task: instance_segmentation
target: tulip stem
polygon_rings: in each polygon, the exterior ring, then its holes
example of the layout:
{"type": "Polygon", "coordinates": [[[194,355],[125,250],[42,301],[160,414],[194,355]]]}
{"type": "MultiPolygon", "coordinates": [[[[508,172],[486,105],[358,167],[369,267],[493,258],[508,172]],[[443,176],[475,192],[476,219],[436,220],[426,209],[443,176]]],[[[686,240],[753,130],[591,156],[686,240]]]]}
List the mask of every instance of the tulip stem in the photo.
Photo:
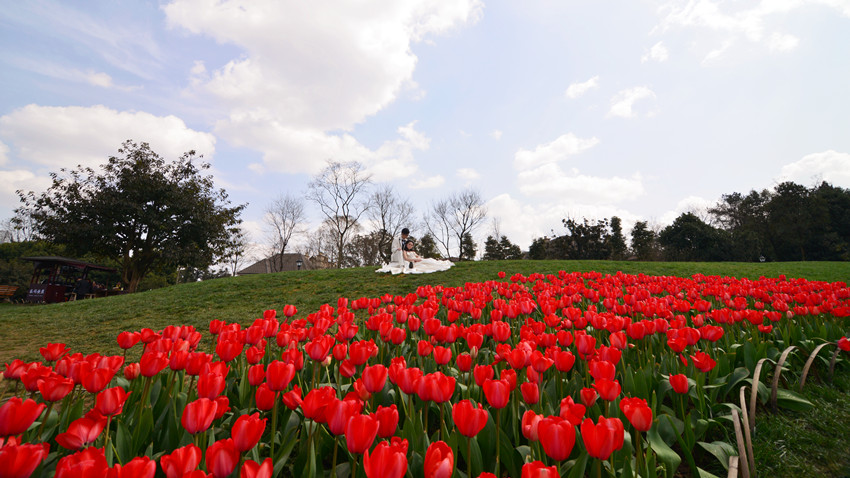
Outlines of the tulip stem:
{"type": "Polygon", "coordinates": [[[467,457],[466,455],[467,461],[467,477],[472,477],[471,468],[471,437],[467,437],[467,457]]]}
{"type": "Polygon", "coordinates": [[[41,435],[47,421],[48,421],[54,402],[50,401],[48,406],[45,415],[44,413],[44,418],[39,428],[36,438],[39,441],[44,441],[41,439],[41,435]]]}
{"type": "Polygon", "coordinates": [[[272,418],[270,444],[270,455],[269,455],[273,462],[275,461],[274,453],[275,437],[277,430],[277,406],[278,408],[277,392],[274,392],[274,400],[272,410],[272,418]]]}
{"type": "Polygon", "coordinates": [[[497,438],[496,443],[496,461],[495,474],[498,478],[500,476],[499,472],[500,464],[500,439],[501,413],[501,408],[497,408],[496,431],[497,438]]]}
{"type": "Polygon", "coordinates": [[[642,453],[641,439],[641,435],[640,431],[636,430],[636,459],[635,478],[639,478],[639,471],[641,468],[641,460],[643,452],[642,453]]]}
{"type": "Polygon", "coordinates": [[[332,478],[337,476],[336,467],[337,460],[338,444],[339,440],[338,436],[334,436],[334,447],[332,465],[331,474],[332,478]]]}

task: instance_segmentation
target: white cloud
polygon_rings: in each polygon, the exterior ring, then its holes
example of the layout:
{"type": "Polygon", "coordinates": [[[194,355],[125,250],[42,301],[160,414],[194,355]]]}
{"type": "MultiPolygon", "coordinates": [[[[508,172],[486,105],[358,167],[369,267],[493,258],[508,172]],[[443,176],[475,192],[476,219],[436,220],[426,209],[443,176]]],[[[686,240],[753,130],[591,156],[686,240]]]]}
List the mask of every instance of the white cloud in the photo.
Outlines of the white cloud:
{"type": "Polygon", "coordinates": [[[776,33],[772,33],[767,41],[768,48],[772,51],[778,51],[780,52],[793,50],[799,43],[799,38],[792,35],[776,33]]]}
{"type": "Polygon", "coordinates": [[[826,181],[835,186],[850,188],[850,154],[842,153],[832,150],[810,154],[795,162],[783,166],[780,175],[780,181],[793,181],[799,184],[809,185],[813,180],[826,181]]]}
{"type": "Polygon", "coordinates": [[[675,208],[662,214],[659,220],[660,225],[664,226],[672,224],[681,214],[688,213],[692,213],[707,223],[708,215],[707,210],[717,204],[717,200],[710,200],[696,196],[688,196],[678,202],[675,208]]]}
{"type": "Polygon", "coordinates": [[[471,181],[479,178],[480,174],[474,169],[470,168],[461,168],[457,170],[457,174],[460,178],[471,181]]]}
{"type": "Polygon", "coordinates": [[[514,167],[521,170],[532,168],[549,163],[558,162],[566,159],[571,156],[581,153],[595,146],[600,141],[595,137],[587,139],[579,138],[571,133],[563,135],[549,143],[539,145],[532,151],[521,149],[515,154],[514,167]]]}
{"type": "MultiPolygon", "coordinates": [[[[647,87],[643,86],[638,86],[618,92],[611,100],[611,107],[609,111],[609,116],[613,116],[625,118],[632,118],[638,115],[633,109],[636,102],[643,99],[652,99],[656,98],[655,93],[647,87]]],[[[655,113],[651,110],[647,115],[651,115],[655,113]]]]}
{"type": "Polygon", "coordinates": [[[500,130],[496,129],[491,132],[490,135],[493,139],[498,140],[496,141],[500,140],[503,134],[504,133],[500,130]]]}
{"type": "Polygon", "coordinates": [[[669,54],[667,48],[663,44],[663,42],[659,41],[649,49],[649,51],[642,56],[641,61],[643,63],[649,61],[664,62],[669,58],[669,54]]]}
{"type": "Polygon", "coordinates": [[[437,35],[476,21],[482,13],[483,5],[479,0],[438,0],[414,2],[327,2],[320,4],[296,1],[257,0],[249,3],[214,0],[176,0],[163,7],[169,25],[186,29],[195,34],[209,35],[220,42],[238,45],[244,49],[245,56],[234,59],[215,71],[203,86],[206,91],[231,105],[234,116],[273,111],[275,120],[287,127],[323,131],[349,129],[394,101],[402,89],[411,82],[417,59],[410,46],[429,35],[437,35]]]}
{"type": "Polygon", "coordinates": [[[415,189],[430,189],[439,187],[445,183],[445,179],[442,175],[438,175],[427,178],[412,180],[410,188],[415,189]]]}
{"type": "Polygon", "coordinates": [[[9,147],[4,143],[0,140],[0,165],[5,165],[8,160],[9,147]]]}
{"type": "Polygon", "coordinates": [[[180,119],[174,116],[159,117],[145,112],[121,112],[99,105],[91,107],[50,107],[35,105],[29,105],[0,117],[0,138],[14,151],[17,158],[54,169],[62,167],[95,166],[106,162],[109,156],[117,154],[117,150],[125,140],[132,139],[137,142],[148,142],[153,150],[166,159],[176,159],[186,151],[193,150],[204,155],[206,161],[210,161],[215,150],[216,139],[212,134],[192,130],[180,119]]]}
{"type": "Polygon", "coordinates": [[[578,98],[590,90],[598,87],[599,76],[595,76],[584,82],[570,84],[565,93],[565,97],[572,99],[578,98]]]}
{"type": "Polygon", "coordinates": [[[40,192],[46,190],[50,185],[52,181],[48,176],[38,176],[30,171],[18,169],[16,170],[0,170],[0,209],[5,210],[11,210],[21,205],[16,194],[17,190],[40,192]]]}
{"type": "Polygon", "coordinates": [[[578,170],[573,169],[568,173],[562,170],[557,164],[549,163],[533,169],[520,172],[517,177],[520,191],[524,194],[541,198],[559,198],[578,202],[584,204],[613,204],[632,200],[644,194],[643,180],[639,174],[634,174],[631,178],[613,177],[599,177],[580,174],[578,170]]]}

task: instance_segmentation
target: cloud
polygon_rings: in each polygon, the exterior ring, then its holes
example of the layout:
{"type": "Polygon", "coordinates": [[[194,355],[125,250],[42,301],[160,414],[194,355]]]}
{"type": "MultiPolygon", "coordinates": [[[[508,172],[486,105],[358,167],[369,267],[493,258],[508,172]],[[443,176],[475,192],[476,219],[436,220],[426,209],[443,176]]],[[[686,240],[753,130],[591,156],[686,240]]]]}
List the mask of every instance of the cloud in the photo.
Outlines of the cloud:
{"type": "Polygon", "coordinates": [[[415,163],[414,152],[429,149],[430,139],[415,129],[415,121],[398,128],[399,137],[394,140],[387,140],[374,151],[362,144],[353,136],[347,133],[333,134],[314,129],[290,127],[274,120],[273,116],[255,112],[232,116],[218,123],[215,128],[217,134],[235,145],[263,151],[262,165],[256,164],[249,166],[253,171],[316,174],[323,168],[327,160],[342,162],[356,161],[363,164],[376,181],[386,181],[407,177],[415,173],[418,169],[415,163]]]}
{"type": "MultiPolygon", "coordinates": [[[[655,99],[656,95],[652,90],[644,86],[638,86],[618,92],[611,100],[611,107],[609,111],[609,116],[613,116],[625,118],[633,118],[638,115],[633,109],[635,103],[643,99],[655,99]]],[[[653,115],[652,110],[647,115],[653,115]]]]}
{"type": "Polygon", "coordinates": [[[520,172],[517,177],[520,191],[526,195],[545,199],[558,198],[575,201],[584,204],[613,204],[632,200],[644,194],[643,180],[639,174],[634,174],[631,178],[613,177],[599,177],[585,175],[574,169],[568,173],[562,170],[557,164],[549,163],[533,169],[520,172]]]}
{"type": "Polygon", "coordinates": [[[237,45],[244,50],[244,56],[232,60],[212,73],[201,86],[206,92],[228,103],[234,111],[233,118],[272,112],[275,120],[285,127],[319,131],[348,130],[393,102],[405,86],[411,83],[417,60],[410,46],[432,35],[440,35],[467,24],[475,23],[482,14],[483,4],[478,0],[437,0],[418,2],[397,2],[371,1],[354,3],[342,1],[318,4],[295,1],[258,0],[250,3],[214,0],[176,0],[163,7],[169,26],[185,29],[194,34],[211,36],[220,43],[237,45]]]}
{"type": "Polygon", "coordinates": [[[561,220],[570,217],[579,219],[586,218],[590,221],[616,216],[622,218],[624,231],[629,230],[639,217],[623,209],[609,205],[594,205],[558,198],[551,201],[535,201],[529,204],[516,199],[507,194],[500,194],[487,202],[488,216],[499,219],[500,232],[524,250],[528,249],[534,239],[554,234],[559,235],[566,233],[561,220]]]}
{"type": "Polygon", "coordinates": [[[598,87],[599,76],[595,76],[584,82],[571,84],[567,89],[565,93],[565,96],[570,99],[574,99],[579,97],[583,95],[590,90],[598,87]]]}
{"type": "Polygon", "coordinates": [[[461,168],[456,171],[458,176],[463,179],[471,181],[479,178],[480,174],[474,169],[470,168],[461,168]]]}
{"type": "Polygon", "coordinates": [[[0,142],[0,166],[5,165],[8,160],[9,147],[1,141],[0,142]]]}
{"type": "Polygon", "coordinates": [[[445,179],[442,175],[437,175],[428,178],[420,179],[413,180],[411,184],[410,188],[415,189],[430,189],[439,187],[445,183],[445,179]]]}
{"type": "Polygon", "coordinates": [[[14,170],[0,170],[0,209],[5,210],[11,210],[20,206],[21,204],[16,193],[17,190],[30,191],[44,191],[49,187],[52,181],[48,176],[38,176],[30,171],[18,169],[14,170]]]}
{"type": "Polygon", "coordinates": [[[192,150],[205,155],[205,160],[210,161],[215,151],[215,138],[212,134],[192,130],[180,119],[174,116],[159,117],[145,112],[121,112],[100,105],[91,107],[50,107],[31,104],[0,117],[0,140],[4,141],[12,151],[11,155],[20,160],[37,164],[55,170],[62,167],[93,166],[105,163],[110,155],[114,155],[125,140],[132,139],[137,142],[148,142],[153,150],[166,159],[175,159],[187,151],[192,150]]]}
{"type": "MultiPolygon", "coordinates": [[[[773,24],[782,25],[781,18],[799,9],[818,6],[836,9],[845,17],[850,17],[850,4],[845,0],[793,0],[753,2],[750,8],[740,8],[740,2],[716,2],[712,0],[695,0],[687,2],[668,2],[659,9],[664,18],[652,32],[665,31],[674,27],[697,28],[723,33],[720,42],[725,45],[738,39],[742,39],[765,46],[771,51],[783,52],[793,50],[800,41],[794,36],[774,30],[773,24]]],[[[729,50],[728,46],[718,49],[712,49],[710,54],[715,59],[721,54],[729,50]]]]}
{"type": "Polygon", "coordinates": [[[692,213],[707,223],[708,217],[707,210],[717,204],[717,200],[710,200],[697,196],[689,196],[679,201],[673,210],[668,211],[661,215],[659,222],[662,226],[670,225],[681,215],[685,213],[692,213]]]}
{"type": "Polygon", "coordinates": [[[850,188],[850,154],[842,153],[832,150],[810,154],[795,162],[783,166],[780,173],[780,181],[793,181],[800,184],[808,184],[814,181],[825,181],[835,186],[850,188]]]}
{"type": "Polygon", "coordinates": [[[571,133],[563,135],[549,143],[539,145],[532,151],[521,149],[515,154],[514,167],[517,169],[523,170],[550,163],[562,161],[573,155],[579,154],[595,146],[600,141],[595,137],[587,139],[579,138],[571,133]]]}
{"type": "Polygon", "coordinates": [[[649,49],[649,51],[642,56],[641,61],[643,63],[650,61],[663,62],[667,60],[669,56],[668,50],[663,44],[663,42],[659,41],[649,49]]]}
{"type": "Polygon", "coordinates": [[[500,140],[503,134],[504,133],[500,130],[496,129],[491,132],[490,135],[493,139],[498,140],[496,141],[500,140]]]}

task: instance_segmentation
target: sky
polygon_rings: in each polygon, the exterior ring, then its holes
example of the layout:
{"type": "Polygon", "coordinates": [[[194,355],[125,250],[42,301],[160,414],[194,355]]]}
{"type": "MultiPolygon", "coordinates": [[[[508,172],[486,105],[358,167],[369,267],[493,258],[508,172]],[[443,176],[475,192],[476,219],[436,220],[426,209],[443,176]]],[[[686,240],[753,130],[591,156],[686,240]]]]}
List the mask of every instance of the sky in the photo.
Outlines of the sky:
{"type": "MultiPolygon", "coordinates": [[[[175,159],[190,149],[204,155],[218,187],[225,188],[233,204],[248,204],[241,217],[253,242],[265,242],[264,212],[274,199],[286,194],[303,197],[308,182],[331,161],[362,163],[377,186],[391,185],[399,196],[410,200],[420,218],[434,202],[469,188],[481,193],[489,216],[475,234],[480,243],[496,229],[524,249],[537,237],[564,233],[563,218],[622,218],[627,233],[636,220],[661,228],[682,213],[705,211],[725,194],[765,189],[789,180],[808,186],[824,181],[850,189],[850,0],[694,1],[525,0],[521,1],[449,0],[291,0],[89,0],[85,2],[32,1],[6,2],[0,14],[0,219],[11,217],[20,203],[15,190],[45,191],[52,171],[104,164],[127,139],[147,143],[164,158],[175,159]]],[[[317,208],[307,204],[309,223],[322,221],[317,208]]],[[[413,236],[425,233],[412,223],[413,236]]]]}

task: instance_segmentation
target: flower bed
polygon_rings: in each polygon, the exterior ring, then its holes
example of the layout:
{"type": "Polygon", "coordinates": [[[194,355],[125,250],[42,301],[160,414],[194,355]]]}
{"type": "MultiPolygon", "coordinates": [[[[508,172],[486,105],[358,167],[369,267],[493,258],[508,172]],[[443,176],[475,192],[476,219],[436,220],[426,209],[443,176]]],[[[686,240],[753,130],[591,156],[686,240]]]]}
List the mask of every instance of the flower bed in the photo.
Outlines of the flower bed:
{"type": "Polygon", "coordinates": [[[748,385],[765,404],[771,395],[777,405],[803,410],[811,404],[790,390],[770,390],[757,382],[763,359],[785,362],[790,345],[815,354],[829,343],[841,350],[850,349],[846,334],[850,292],[846,284],[781,278],[753,280],[699,275],[689,278],[561,272],[556,275],[518,275],[456,288],[426,285],[407,295],[340,300],[304,315],[292,305],[266,312],[249,326],[212,320],[204,333],[186,325],[123,332],[116,338],[123,355],[75,354],[62,343],[42,347],[43,362],[6,364],[4,401],[0,409],[0,476],[218,477],[321,476],[415,477],[482,476],[673,476],[681,466],[710,477],[698,466],[716,460],[724,469],[740,448],[727,420],[746,410],[738,400],[748,385]],[[144,347],[138,362],[126,362],[126,351],[144,347]]]}

